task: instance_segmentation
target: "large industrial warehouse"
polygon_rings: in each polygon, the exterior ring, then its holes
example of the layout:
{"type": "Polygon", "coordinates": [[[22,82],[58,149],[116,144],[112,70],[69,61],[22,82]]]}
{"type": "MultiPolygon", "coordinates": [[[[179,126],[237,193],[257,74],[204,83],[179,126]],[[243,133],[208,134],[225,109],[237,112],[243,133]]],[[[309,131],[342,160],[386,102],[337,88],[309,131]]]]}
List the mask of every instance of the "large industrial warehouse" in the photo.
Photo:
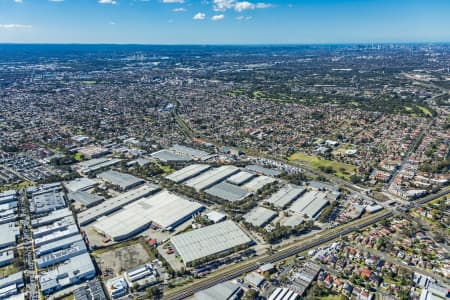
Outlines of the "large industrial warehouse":
{"type": "Polygon", "coordinates": [[[115,241],[123,240],[135,235],[148,227],[150,223],[154,223],[166,230],[171,230],[203,209],[202,205],[196,202],[190,201],[180,196],[164,190],[150,197],[145,198],[135,202],[125,207],[116,213],[99,219],[94,225],[94,229],[99,232],[110,237],[115,241]]]}
{"type": "Polygon", "coordinates": [[[248,245],[252,243],[252,241],[233,221],[229,220],[202,228],[196,230],[171,237],[171,242],[176,251],[180,254],[186,266],[190,266],[194,262],[203,259],[205,259],[213,255],[225,254],[231,252],[235,247],[248,245]]]}
{"type": "Polygon", "coordinates": [[[269,209],[262,207],[258,206],[253,209],[243,216],[245,222],[249,223],[256,227],[263,227],[270,223],[277,215],[277,213],[269,209]]]}
{"type": "Polygon", "coordinates": [[[317,218],[323,208],[328,205],[329,201],[326,197],[326,194],[320,191],[308,191],[299,198],[293,203],[289,209],[291,211],[302,215],[306,214],[309,217],[313,219],[317,218]]]}
{"type": "Polygon", "coordinates": [[[209,188],[216,184],[237,173],[240,171],[237,167],[229,165],[225,165],[208,171],[185,182],[185,185],[189,186],[199,191],[209,188]]]}
{"type": "Polygon", "coordinates": [[[130,203],[148,195],[155,192],[160,189],[159,187],[151,184],[145,184],[145,185],[110,199],[109,199],[101,204],[81,212],[77,215],[80,227],[88,224],[103,216],[111,213],[118,210],[124,206],[130,203]]]}
{"type": "Polygon", "coordinates": [[[207,193],[211,195],[227,201],[235,202],[236,201],[240,201],[246,198],[252,194],[246,190],[241,188],[241,187],[231,184],[227,182],[223,182],[213,186],[205,191],[207,193]]]}
{"type": "Polygon", "coordinates": [[[119,188],[119,190],[124,191],[130,190],[132,188],[144,183],[145,181],[142,179],[129,174],[123,173],[118,172],[113,170],[108,170],[108,171],[98,174],[97,177],[110,184],[119,188]]]}
{"type": "Polygon", "coordinates": [[[271,197],[264,201],[265,202],[271,204],[280,209],[283,209],[295,200],[305,192],[305,188],[295,185],[291,184],[287,184],[282,188],[271,196],[271,197]]]}
{"type": "Polygon", "coordinates": [[[167,176],[166,175],[166,179],[170,180],[176,183],[180,183],[190,179],[212,168],[208,165],[204,164],[194,164],[186,167],[171,174],[167,176]]]}

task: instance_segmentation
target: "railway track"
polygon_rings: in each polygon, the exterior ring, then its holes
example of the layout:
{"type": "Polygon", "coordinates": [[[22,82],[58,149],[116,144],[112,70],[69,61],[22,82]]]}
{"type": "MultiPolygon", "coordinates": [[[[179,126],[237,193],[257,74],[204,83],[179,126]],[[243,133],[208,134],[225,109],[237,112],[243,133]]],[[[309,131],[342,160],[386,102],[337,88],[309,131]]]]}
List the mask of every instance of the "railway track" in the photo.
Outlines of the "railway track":
{"type": "Polygon", "coordinates": [[[311,240],[297,243],[273,254],[263,256],[258,260],[243,264],[237,267],[205,279],[180,290],[168,294],[164,296],[164,299],[171,300],[180,300],[193,295],[194,294],[199,291],[230,280],[252,271],[258,269],[260,265],[268,263],[274,263],[289,257],[308,250],[330,241],[378,222],[393,215],[392,211],[387,211],[385,212],[367,219],[361,220],[356,224],[351,224],[343,225],[346,227],[338,227],[311,240]]]}

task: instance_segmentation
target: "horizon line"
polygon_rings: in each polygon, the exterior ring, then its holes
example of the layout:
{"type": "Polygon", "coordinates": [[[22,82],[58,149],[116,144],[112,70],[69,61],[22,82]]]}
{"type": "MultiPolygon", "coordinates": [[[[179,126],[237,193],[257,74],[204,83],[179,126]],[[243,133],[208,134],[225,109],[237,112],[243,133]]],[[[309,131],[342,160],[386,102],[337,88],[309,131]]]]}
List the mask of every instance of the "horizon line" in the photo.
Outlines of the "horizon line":
{"type": "Polygon", "coordinates": [[[298,46],[321,45],[386,45],[393,44],[399,45],[430,44],[450,44],[450,40],[448,41],[393,41],[371,42],[331,42],[291,43],[122,43],[118,42],[106,43],[82,42],[33,42],[0,42],[0,45],[70,45],[77,45],[84,46],[82,45],[115,46],[298,46]]]}

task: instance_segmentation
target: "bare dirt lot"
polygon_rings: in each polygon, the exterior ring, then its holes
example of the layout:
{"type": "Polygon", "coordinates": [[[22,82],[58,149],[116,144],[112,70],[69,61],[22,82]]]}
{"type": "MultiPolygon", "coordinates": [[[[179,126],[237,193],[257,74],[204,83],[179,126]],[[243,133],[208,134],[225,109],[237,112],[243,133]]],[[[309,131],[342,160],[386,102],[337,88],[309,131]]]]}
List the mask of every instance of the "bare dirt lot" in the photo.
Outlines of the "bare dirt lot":
{"type": "Polygon", "coordinates": [[[107,251],[100,251],[94,255],[99,266],[103,274],[107,273],[107,277],[114,276],[118,275],[127,270],[143,264],[148,263],[151,259],[146,250],[140,243],[136,241],[135,243],[121,247],[119,246],[107,251]]]}

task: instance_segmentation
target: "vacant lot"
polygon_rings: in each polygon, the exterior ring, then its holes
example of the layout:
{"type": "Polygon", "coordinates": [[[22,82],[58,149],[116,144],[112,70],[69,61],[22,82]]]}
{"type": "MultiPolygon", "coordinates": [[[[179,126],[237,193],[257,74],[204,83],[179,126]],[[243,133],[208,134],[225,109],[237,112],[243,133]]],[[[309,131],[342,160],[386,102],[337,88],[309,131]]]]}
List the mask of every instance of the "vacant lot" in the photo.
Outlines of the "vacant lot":
{"type": "Polygon", "coordinates": [[[356,166],[348,164],[330,160],[323,159],[313,156],[298,152],[299,153],[295,153],[288,158],[289,161],[298,161],[306,164],[318,170],[322,168],[329,167],[333,168],[333,173],[337,176],[345,179],[350,181],[350,177],[356,170],[356,166]]]}
{"type": "Polygon", "coordinates": [[[103,249],[96,251],[93,253],[100,268],[103,273],[107,273],[108,277],[117,275],[127,270],[151,261],[152,258],[149,256],[148,252],[144,247],[139,241],[135,241],[131,244],[127,241],[123,246],[119,244],[114,245],[111,249],[103,249]]]}

